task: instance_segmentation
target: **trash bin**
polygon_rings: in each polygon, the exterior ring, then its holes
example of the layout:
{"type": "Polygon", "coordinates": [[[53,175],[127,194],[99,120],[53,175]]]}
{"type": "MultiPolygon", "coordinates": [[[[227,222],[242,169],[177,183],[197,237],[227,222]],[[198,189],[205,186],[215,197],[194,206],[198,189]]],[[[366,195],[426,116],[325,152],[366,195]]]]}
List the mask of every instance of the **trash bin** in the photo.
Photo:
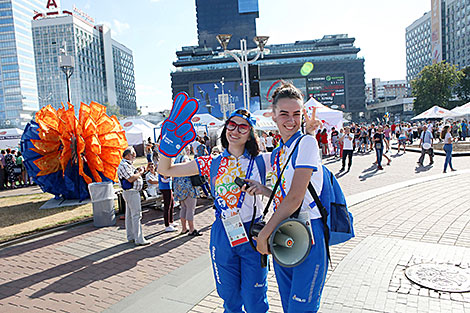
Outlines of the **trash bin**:
{"type": "Polygon", "coordinates": [[[88,185],[89,190],[92,203],[93,211],[93,218],[95,227],[100,227],[111,226],[116,224],[115,212],[114,204],[115,196],[112,182],[99,182],[97,183],[92,183],[88,185]]]}

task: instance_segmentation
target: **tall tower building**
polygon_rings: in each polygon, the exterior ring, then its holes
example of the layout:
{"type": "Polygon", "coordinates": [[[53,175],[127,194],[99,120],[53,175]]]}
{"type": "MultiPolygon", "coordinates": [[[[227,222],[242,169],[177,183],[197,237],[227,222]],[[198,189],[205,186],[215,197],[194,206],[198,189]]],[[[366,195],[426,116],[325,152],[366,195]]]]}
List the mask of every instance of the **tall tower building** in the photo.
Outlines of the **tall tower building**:
{"type": "Polygon", "coordinates": [[[240,48],[240,39],[247,39],[248,47],[256,47],[256,45],[252,40],[256,35],[256,20],[259,16],[258,0],[196,0],[197,25],[198,31],[198,41],[200,47],[209,47],[215,49],[219,44],[216,38],[217,34],[232,34],[232,39],[229,44],[228,49],[240,48]]]}
{"type": "Polygon", "coordinates": [[[35,10],[39,10],[42,6],[44,1],[34,0],[24,0],[20,1],[8,0],[0,0],[0,64],[1,68],[0,79],[0,128],[7,128],[14,127],[23,128],[31,118],[32,113],[38,110],[38,101],[31,28],[30,22],[35,10]]]}
{"type": "Polygon", "coordinates": [[[34,48],[37,76],[39,100],[40,108],[49,104],[58,109],[67,99],[67,89],[65,76],[59,67],[58,57],[62,50],[68,55],[74,57],[74,72],[70,79],[71,101],[78,109],[80,102],[89,103],[93,101],[114,106],[118,106],[122,115],[136,115],[137,111],[135,92],[135,83],[132,51],[111,38],[111,30],[104,25],[95,25],[94,20],[82,11],[76,8],[71,11],[58,9],[54,12],[39,13],[35,16],[32,25],[34,48]]]}

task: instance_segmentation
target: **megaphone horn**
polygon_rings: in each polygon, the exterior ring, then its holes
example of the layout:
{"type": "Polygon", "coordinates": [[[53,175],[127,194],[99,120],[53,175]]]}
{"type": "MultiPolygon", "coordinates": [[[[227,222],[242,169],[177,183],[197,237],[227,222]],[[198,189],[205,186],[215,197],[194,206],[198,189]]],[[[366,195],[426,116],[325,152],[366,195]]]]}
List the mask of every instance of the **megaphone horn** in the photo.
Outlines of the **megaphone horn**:
{"type": "Polygon", "coordinates": [[[283,267],[294,267],[302,263],[308,255],[311,249],[312,240],[310,231],[303,221],[299,220],[300,219],[289,218],[280,223],[270,236],[269,241],[269,248],[276,262],[283,267]]]}

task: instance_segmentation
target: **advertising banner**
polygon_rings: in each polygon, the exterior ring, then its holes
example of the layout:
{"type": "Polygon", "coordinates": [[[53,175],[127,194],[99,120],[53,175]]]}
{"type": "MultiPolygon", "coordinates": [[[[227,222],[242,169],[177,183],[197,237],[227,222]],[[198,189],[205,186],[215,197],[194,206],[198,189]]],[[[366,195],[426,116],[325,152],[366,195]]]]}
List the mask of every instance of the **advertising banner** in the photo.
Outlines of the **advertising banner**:
{"type": "Polygon", "coordinates": [[[431,42],[432,60],[432,64],[438,63],[442,61],[442,42],[441,37],[442,39],[441,29],[442,31],[441,22],[441,0],[431,0],[431,42]]]}
{"type": "Polygon", "coordinates": [[[345,78],[344,74],[340,73],[330,73],[328,74],[322,74],[312,75],[307,78],[307,89],[308,97],[312,97],[314,98],[324,105],[325,105],[334,109],[345,109],[345,78]]]}

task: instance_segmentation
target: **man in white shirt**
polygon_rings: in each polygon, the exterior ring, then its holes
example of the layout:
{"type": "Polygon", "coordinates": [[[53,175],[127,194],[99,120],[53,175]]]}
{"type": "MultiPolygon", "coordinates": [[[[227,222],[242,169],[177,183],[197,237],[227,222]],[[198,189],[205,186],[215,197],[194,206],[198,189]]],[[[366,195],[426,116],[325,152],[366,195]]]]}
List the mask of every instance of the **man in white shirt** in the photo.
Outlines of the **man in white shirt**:
{"type": "Polygon", "coordinates": [[[430,165],[434,164],[433,163],[433,137],[432,133],[429,129],[428,130],[426,124],[425,126],[424,124],[423,129],[421,136],[420,144],[421,150],[421,155],[417,163],[418,163],[419,166],[423,167],[423,165],[424,159],[426,154],[428,154],[430,159],[430,165]]]}
{"type": "Polygon", "coordinates": [[[345,168],[346,158],[349,158],[348,163],[348,172],[350,169],[352,164],[353,148],[354,135],[350,133],[350,128],[345,126],[344,131],[344,135],[340,140],[343,144],[342,166],[343,167],[339,170],[344,172],[345,168]]]}

